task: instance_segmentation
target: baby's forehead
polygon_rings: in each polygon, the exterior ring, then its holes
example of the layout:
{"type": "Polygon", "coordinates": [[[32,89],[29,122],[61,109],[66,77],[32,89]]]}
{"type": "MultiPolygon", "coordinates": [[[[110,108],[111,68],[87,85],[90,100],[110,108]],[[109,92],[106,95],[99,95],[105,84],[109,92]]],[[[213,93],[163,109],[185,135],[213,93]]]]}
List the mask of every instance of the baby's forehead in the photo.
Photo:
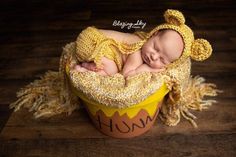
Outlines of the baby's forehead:
{"type": "Polygon", "coordinates": [[[170,29],[162,29],[164,30],[160,30],[155,33],[157,36],[162,37],[170,37],[182,39],[182,37],[177,31],[170,29]]]}

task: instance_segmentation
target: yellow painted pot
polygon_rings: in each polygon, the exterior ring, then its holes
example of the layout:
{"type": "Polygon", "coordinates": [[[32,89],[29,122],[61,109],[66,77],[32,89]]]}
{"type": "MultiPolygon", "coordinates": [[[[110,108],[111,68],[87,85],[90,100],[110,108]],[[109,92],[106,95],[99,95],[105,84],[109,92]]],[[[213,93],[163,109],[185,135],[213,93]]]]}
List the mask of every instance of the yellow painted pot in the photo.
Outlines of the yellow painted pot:
{"type": "Polygon", "coordinates": [[[153,94],[143,101],[130,107],[121,109],[107,106],[91,100],[85,95],[79,91],[75,90],[76,95],[80,97],[92,121],[97,129],[104,134],[112,137],[119,138],[129,138],[141,135],[151,129],[156,119],[164,97],[169,91],[165,83],[153,94]]]}
{"type": "Polygon", "coordinates": [[[168,93],[168,89],[164,83],[161,88],[152,95],[140,103],[127,108],[120,109],[106,106],[90,100],[84,95],[80,93],[78,95],[83,101],[83,103],[90,117],[97,129],[106,135],[111,136],[117,138],[129,138],[141,135],[151,129],[156,119],[164,97],[168,93]]]}

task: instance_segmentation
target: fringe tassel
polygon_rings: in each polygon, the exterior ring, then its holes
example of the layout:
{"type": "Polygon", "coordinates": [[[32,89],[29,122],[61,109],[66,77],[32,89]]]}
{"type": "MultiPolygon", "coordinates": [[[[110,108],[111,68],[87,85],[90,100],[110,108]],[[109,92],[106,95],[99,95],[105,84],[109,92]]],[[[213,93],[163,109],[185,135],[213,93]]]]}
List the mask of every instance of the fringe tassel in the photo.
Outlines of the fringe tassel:
{"type": "Polygon", "coordinates": [[[18,100],[8,106],[12,109],[14,107],[14,111],[18,111],[21,107],[28,108],[30,112],[34,112],[35,118],[44,117],[49,117],[63,113],[67,113],[69,116],[75,109],[80,107],[79,100],[77,96],[72,92],[68,77],[67,77],[65,68],[67,63],[71,58],[71,54],[64,50],[60,59],[59,72],[49,71],[44,74],[39,80],[36,80],[31,83],[17,92],[17,96],[18,100]]]}
{"type": "Polygon", "coordinates": [[[30,112],[34,112],[34,114],[35,118],[44,117],[48,117],[66,112],[69,115],[76,108],[72,108],[71,105],[66,104],[69,103],[68,101],[64,102],[60,100],[61,94],[61,90],[62,82],[58,72],[49,71],[45,73],[46,74],[39,79],[41,80],[36,80],[31,83],[17,92],[17,96],[18,100],[13,103],[11,103],[9,107],[14,109],[14,111],[18,111],[19,109],[23,107],[28,108],[30,112]]]}
{"type": "Polygon", "coordinates": [[[162,113],[160,116],[161,120],[166,124],[170,126],[174,126],[178,124],[180,120],[181,116],[179,115],[181,115],[193,125],[193,127],[197,128],[197,123],[196,125],[195,119],[197,119],[198,118],[189,111],[190,110],[194,110],[201,111],[204,109],[208,109],[212,104],[218,102],[215,100],[210,100],[212,99],[204,100],[203,100],[205,96],[217,96],[218,93],[222,93],[223,91],[216,89],[216,85],[211,83],[205,83],[205,79],[204,78],[199,76],[195,76],[194,78],[190,77],[189,81],[187,86],[181,94],[180,99],[173,99],[170,95],[167,100],[166,105],[162,105],[165,107],[162,109],[162,113]],[[173,110],[173,106],[177,106],[175,105],[179,106],[173,110]],[[168,101],[170,102],[171,101],[173,103],[168,103],[168,101]]]}

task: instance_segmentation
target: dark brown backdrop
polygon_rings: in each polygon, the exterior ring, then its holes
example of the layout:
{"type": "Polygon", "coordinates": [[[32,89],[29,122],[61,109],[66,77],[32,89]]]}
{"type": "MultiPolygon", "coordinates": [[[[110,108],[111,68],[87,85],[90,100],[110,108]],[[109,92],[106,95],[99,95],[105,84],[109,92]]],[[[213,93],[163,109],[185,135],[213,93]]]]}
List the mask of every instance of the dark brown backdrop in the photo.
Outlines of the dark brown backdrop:
{"type": "Polygon", "coordinates": [[[202,156],[235,156],[236,136],[236,87],[236,65],[235,61],[236,41],[236,6],[234,1],[226,0],[185,1],[147,0],[137,0],[133,1],[123,0],[104,0],[100,1],[66,0],[61,1],[37,0],[28,1],[8,0],[1,0],[0,5],[0,128],[1,132],[0,147],[0,156],[106,156],[202,156]],[[57,70],[62,47],[67,43],[75,40],[81,30],[90,25],[94,25],[100,28],[117,30],[127,32],[135,31],[111,26],[114,20],[133,22],[140,20],[147,23],[144,31],[149,31],[159,23],[163,21],[163,11],[169,8],[180,9],[186,15],[186,22],[195,32],[196,37],[205,38],[211,42],[214,50],[212,57],[204,62],[193,62],[192,74],[204,76],[208,82],[216,83],[224,92],[217,97],[218,103],[205,112],[199,113],[195,112],[198,117],[199,130],[193,129],[189,123],[184,120],[176,127],[166,127],[158,120],[152,130],[143,136],[128,140],[112,139],[101,134],[92,126],[84,110],[76,111],[71,117],[58,120],[52,119],[40,122],[33,120],[32,115],[25,112],[13,113],[8,108],[8,104],[16,100],[15,93],[22,87],[43,74],[48,70],[57,70]]]}

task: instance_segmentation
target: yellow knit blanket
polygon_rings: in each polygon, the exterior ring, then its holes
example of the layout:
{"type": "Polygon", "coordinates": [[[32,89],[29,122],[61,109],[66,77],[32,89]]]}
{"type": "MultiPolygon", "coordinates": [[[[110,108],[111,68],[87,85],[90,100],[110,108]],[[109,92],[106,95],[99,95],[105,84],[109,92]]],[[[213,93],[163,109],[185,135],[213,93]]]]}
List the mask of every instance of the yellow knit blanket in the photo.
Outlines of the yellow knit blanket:
{"type": "Polygon", "coordinates": [[[109,38],[104,35],[100,32],[98,30],[96,27],[92,26],[93,27],[88,27],[81,32],[78,37],[75,43],[76,43],[75,55],[79,62],[93,62],[95,63],[97,67],[101,67],[101,57],[105,57],[115,62],[120,72],[122,69],[123,65],[120,53],[125,54],[130,54],[137,51],[137,50],[141,49],[142,45],[146,42],[146,38],[138,42],[131,44],[119,42],[111,38],[109,38]]]}

